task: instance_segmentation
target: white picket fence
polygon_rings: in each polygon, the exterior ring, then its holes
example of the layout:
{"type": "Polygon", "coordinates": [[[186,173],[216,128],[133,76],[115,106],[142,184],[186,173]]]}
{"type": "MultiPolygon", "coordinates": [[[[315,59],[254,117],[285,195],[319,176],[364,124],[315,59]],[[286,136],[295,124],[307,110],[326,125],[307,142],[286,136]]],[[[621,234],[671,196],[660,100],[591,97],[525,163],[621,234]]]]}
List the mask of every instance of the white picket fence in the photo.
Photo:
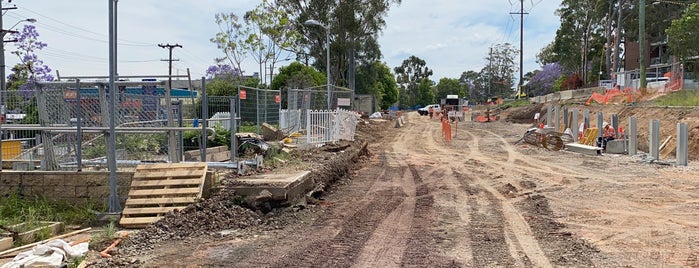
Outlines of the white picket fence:
{"type": "Polygon", "coordinates": [[[353,141],[357,123],[360,117],[356,112],[340,109],[332,111],[322,110],[307,110],[304,112],[301,110],[282,110],[280,118],[280,129],[295,129],[295,131],[306,130],[306,143],[312,145],[334,142],[341,140],[353,141]],[[305,122],[300,119],[304,117],[305,113],[305,122]]]}

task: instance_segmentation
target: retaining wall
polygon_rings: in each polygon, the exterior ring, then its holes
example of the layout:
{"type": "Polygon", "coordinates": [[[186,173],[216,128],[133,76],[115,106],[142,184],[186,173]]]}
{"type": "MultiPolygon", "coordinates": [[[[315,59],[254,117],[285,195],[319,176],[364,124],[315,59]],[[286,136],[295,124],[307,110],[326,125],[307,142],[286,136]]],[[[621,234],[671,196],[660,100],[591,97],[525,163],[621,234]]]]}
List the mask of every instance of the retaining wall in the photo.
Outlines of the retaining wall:
{"type": "Polygon", "coordinates": [[[570,90],[551,93],[546,95],[540,96],[531,97],[530,100],[531,103],[545,103],[549,102],[565,100],[582,98],[586,99],[590,97],[595,92],[602,94],[606,93],[604,87],[593,87],[591,88],[586,88],[574,90],[570,90]]]}
{"type": "MultiPolygon", "coordinates": [[[[84,171],[80,172],[68,171],[13,171],[3,170],[0,174],[0,195],[16,193],[26,196],[42,196],[50,200],[55,200],[65,201],[70,204],[84,204],[89,202],[98,203],[106,203],[109,196],[110,189],[109,184],[109,172],[98,172],[84,171]]],[[[122,205],[125,201],[131,184],[134,172],[117,172],[117,192],[120,198],[122,205]]]]}

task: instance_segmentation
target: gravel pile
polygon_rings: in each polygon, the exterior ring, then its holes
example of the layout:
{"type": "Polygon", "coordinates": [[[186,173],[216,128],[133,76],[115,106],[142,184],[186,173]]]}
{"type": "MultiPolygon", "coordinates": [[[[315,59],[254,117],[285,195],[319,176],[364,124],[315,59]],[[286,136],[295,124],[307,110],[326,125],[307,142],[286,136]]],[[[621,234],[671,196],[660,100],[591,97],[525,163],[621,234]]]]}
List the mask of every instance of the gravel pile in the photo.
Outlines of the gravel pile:
{"type": "Polygon", "coordinates": [[[128,256],[136,256],[154,249],[157,244],[167,240],[178,240],[209,235],[214,236],[225,230],[245,229],[251,227],[266,224],[267,220],[249,209],[234,204],[234,190],[225,188],[210,199],[203,199],[199,202],[191,205],[180,211],[173,211],[157,222],[134,234],[120,244],[113,258],[100,260],[90,264],[90,267],[141,267],[141,262],[137,259],[128,256]]]}

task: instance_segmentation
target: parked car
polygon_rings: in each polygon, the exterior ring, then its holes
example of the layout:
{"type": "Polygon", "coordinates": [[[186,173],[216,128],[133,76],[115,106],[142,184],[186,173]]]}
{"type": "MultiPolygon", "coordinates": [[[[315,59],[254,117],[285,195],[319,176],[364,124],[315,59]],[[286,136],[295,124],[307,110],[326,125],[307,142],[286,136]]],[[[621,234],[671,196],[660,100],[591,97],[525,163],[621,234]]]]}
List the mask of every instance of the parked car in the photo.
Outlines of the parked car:
{"type": "Polygon", "coordinates": [[[418,113],[423,116],[425,116],[429,114],[429,109],[432,108],[433,110],[433,112],[439,112],[440,110],[440,105],[438,104],[431,104],[433,105],[428,105],[422,108],[418,109],[418,113]]]}

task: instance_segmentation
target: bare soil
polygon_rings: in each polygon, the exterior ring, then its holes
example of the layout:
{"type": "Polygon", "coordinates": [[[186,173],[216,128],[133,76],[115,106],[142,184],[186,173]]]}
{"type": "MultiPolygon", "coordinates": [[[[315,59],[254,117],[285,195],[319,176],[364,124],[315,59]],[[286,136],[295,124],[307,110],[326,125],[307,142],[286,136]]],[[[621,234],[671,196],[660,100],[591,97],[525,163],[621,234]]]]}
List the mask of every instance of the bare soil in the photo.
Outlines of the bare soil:
{"type": "MultiPolygon", "coordinates": [[[[699,163],[693,161],[686,167],[643,162],[643,155],[635,156],[610,155],[592,156],[564,151],[551,151],[526,145],[514,145],[529,127],[530,120],[523,124],[503,121],[488,123],[459,122],[452,143],[445,142],[438,122],[413,112],[405,115],[407,122],[403,128],[394,128],[395,122],[370,122],[359,126],[357,140],[341,151],[319,149],[298,154],[317,179],[327,185],[324,193],[299,204],[269,211],[246,209],[238,206],[232,192],[224,188],[212,198],[172,215],[130,237],[108,260],[89,259],[90,267],[631,267],[699,267],[699,163]]],[[[618,106],[620,114],[651,117],[667,110],[630,110],[618,106]]],[[[667,112],[668,116],[690,121],[699,114],[694,108],[681,112],[667,112]]],[[[529,107],[501,113],[502,118],[529,112],[538,109],[529,107]]],[[[607,113],[613,112],[611,107],[597,107],[607,113]]],[[[692,159],[696,159],[697,150],[692,150],[692,159]]],[[[639,117],[639,127],[645,124],[639,117]]]]}

